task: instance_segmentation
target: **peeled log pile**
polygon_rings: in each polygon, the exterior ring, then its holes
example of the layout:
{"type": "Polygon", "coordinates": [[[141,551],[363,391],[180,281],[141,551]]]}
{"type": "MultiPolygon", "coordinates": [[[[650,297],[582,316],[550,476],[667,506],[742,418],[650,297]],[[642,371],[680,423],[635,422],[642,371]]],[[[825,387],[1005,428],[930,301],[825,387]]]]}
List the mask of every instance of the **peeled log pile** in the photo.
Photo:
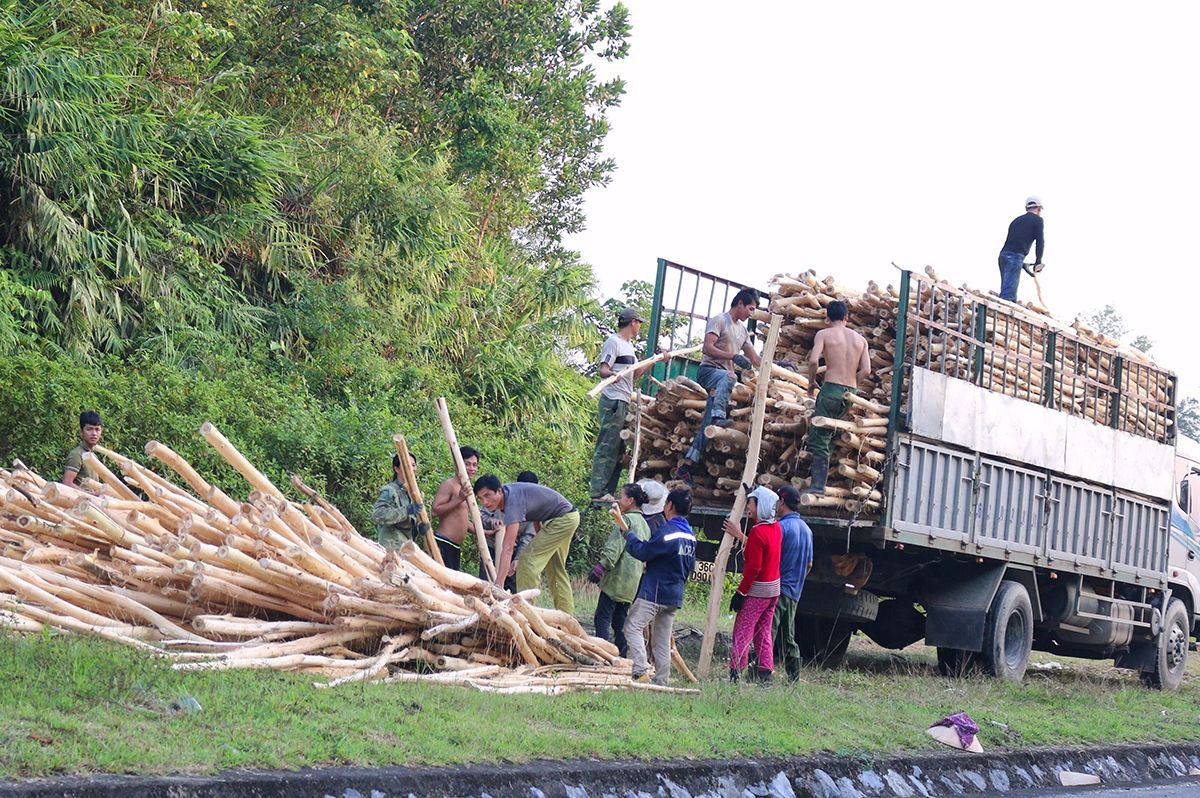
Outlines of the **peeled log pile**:
{"type": "MultiPolygon", "coordinates": [[[[925,276],[913,275],[908,309],[907,360],[914,365],[1106,425],[1112,424],[1132,434],[1167,442],[1172,439],[1174,388],[1170,373],[1154,365],[1147,356],[1076,322],[1069,327],[1056,322],[1035,303],[1010,303],[971,288],[950,286],[929,268],[925,276]]],[[[809,271],[798,276],[776,275],[768,307],[756,310],[756,319],[766,322],[772,313],[784,316],[776,357],[798,365],[795,372],[772,366],[759,481],[777,489],[788,482],[803,490],[811,479],[806,440],[812,422],[812,402],[806,398],[807,360],[817,332],[826,326],[826,306],[837,299],[849,305],[848,326],[867,338],[873,374],[859,386],[858,396],[845,421],[822,420],[837,431],[826,495],[804,497],[808,506],[871,515],[880,511],[880,479],[884,464],[900,308],[900,290],[872,282],[860,293],[809,271]]],[[[707,396],[700,384],[680,376],[661,385],[655,396],[641,396],[641,444],[637,475],[667,481],[686,454],[699,428],[707,396]]],[[[729,410],[737,425],[730,429],[708,428],[709,446],[700,465],[692,469],[700,504],[730,505],[741,480],[756,375],[747,373],[748,383],[735,388],[729,410]]],[[[636,413],[630,412],[623,435],[632,442],[636,413]]],[[[902,384],[902,403],[908,390],[907,377],[902,384]]]]}
{"type": "Polygon", "coordinates": [[[145,451],[176,473],[186,488],[136,461],[98,446],[97,451],[118,464],[124,479],[98,485],[99,496],[44,479],[20,465],[0,474],[0,628],[37,632],[52,628],[104,637],[172,659],[179,669],[266,668],[310,673],[341,682],[404,677],[405,667],[433,674],[410,677],[462,682],[483,690],[556,693],[564,689],[631,686],[630,667],[612,644],[587,635],[573,616],[532,605],[538,591],[513,594],[466,573],[446,569],[411,542],[393,552],[360,535],[334,507],[294,477],[304,502],[291,501],[209,424],[205,424],[203,435],[254,487],[241,503],[204,481],[179,455],[155,441],[145,451]]]}

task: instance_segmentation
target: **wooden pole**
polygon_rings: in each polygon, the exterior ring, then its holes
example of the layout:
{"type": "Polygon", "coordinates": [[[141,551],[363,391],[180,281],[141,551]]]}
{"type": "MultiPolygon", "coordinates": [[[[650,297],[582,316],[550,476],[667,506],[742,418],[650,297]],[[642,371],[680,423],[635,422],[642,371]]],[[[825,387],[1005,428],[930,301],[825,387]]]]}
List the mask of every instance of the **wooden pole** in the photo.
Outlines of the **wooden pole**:
{"type": "MultiPolygon", "coordinates": [[[[475,529],[480,558],[491,582],[496,582],[497,578],[496,570],[487,546],[487,539],[477,501],[471,485],[444,397],[436,397],[435,404],[447,443],[456,467],[456,472],[462,485],[468,489],[467,501],[472,524],[475,529]]],[[[499,584],[503,584],[503,577],[499,584]]]]}
{"type": "MultiPolygon", "coordinates": [[[[712,584],[707,609],[706,623],[697,670],[700,679],[706,678],[709,672],[715,640],[716,628],[722,602],[725,572],[734,539],[726,533],[722,538],[712,572],[712,584]]],[[[742,480],[743,484],[755,484],[761,446],[769,379],[759,379],[756,392],[750,437],[742,480]]],[[[771,323],[762,355],[763,363],[772,363],[782,320],[782,315],[772,314],[771,323]]],[[[739,523],[747,502],[745,491],[739,490],[729,517],[739,523]]]]}
{"type": "Polygon", "coordinates": [[[405,439],[402,435],[397,434],[392,438],[400,461],[405,483],[412,501],[423,506],[418,515],[419,524],[423,528],[427,547],[431,555],[440,565],[444,565],[439,549],[436,543],[428,513],[424,507],[421,492],[413,469],[405,439]]]}
{"type": "Polygon", "coordinates": [[[663,352],[636,363],[632,366],[601,381],[587,393],[588,398],[595,398],[604,388],[625,376],[629,372],[660,362],[668,356],[674,357],[692,354],[702,349],[702,344],[693,347],[667,352],[663,352]]]}
{"type": "Polygon", "coordinates": [[[637,403],[635,409],[635,425],[634,444],[632,450],[629,468],[628,470],[630,483],[636,483],[636,473],[640,451],[642,432],[642,399],[640,390],[634,392],[633,398],[637,403]]]}

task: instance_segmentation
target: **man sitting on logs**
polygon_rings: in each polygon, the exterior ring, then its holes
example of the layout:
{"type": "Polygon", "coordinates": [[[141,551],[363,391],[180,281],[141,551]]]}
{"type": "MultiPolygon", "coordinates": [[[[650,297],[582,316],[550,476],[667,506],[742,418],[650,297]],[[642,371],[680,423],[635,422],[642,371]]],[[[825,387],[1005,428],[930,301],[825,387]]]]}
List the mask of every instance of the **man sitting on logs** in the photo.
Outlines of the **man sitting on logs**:
{"type": "Polygon", "coordinates": [[[521,522],[534,522],[536,532],[514,567],[518,592],[538,587],[545,572],[555,608],[574,615],[573,592],[566,565],[570,544],[580,521],[580,514],[566,498],[553,489],[537,484],[517,482],[502,485],[495,475],[485,475],[476,481],[474,487],[479,502],[491,512],[502,510],[505,533],[496,570],[500,584],[513,571],[514,559],[513,555],[521,522]]]}
{"type": "Polygon", "coordinates": [[[92,480],[96,480],[96,475],[93,469],[84,461],[83,456],[84,452],[91,452],[99,442],[102,434],[103,424],[100,414],[94,410],[82,412],[80,416],[80,444],[68,453],[61,482],[66,485],[80,487],[76,482],[77,478],[92,480]]]}
{"type": "MultiPolygon", "coordinates": [[[[461,570],[461,545],[468,532],[472,531],[467,499],[472,487],[461,483],[456,475],[443,481],[436,492],[431,512],[439,521],[435,537],[444,565],[455,570],[461,570]]],[[[471,446],[460,446],[460,452],[468,477],[473,480],[479,470],[479,452],[471,446]]]]}
{"type": "Polygon", "coordinates": [[[703,346],[703,355],[696,380],[708,393],[703,419],[683,462],[673,475],[694,489],[695,483],[690,469],[700,461],[707,445],[707,437],[704,432],[706,426],[731,427],[734,422],[726,416],[731,395],[737,379],[733,368],[745,369],[752,365],[757,368],[761,363],[761,358],[749,342],[749,333],[744,323],[758,306],[759,295],[756,289],[749,288],[739,291],[734,297],[729,310],[710,319],[707,324],[703,346]]]}
{"type": "MultiPolygon", "coordinates": [[[[398,453],[392,457],[392,462],[395,479],[383,487],[373,507],[371,518],[377,525],[377,536],[379,543],[389,548],[398,549],[405,541],[418,539],[418,517],[423,505],[413,502],[405,485],[403,471],[398,453]]],[[[416,458],[410,452],[409,457],[414,473],[417,467],[416,458]]]]}
{"type": "MultiPolygon", "coordinates": [[[[826,307],[828,326],[817,332],[808,362],[808,394],[811,399],[814,392],[820,361],[823,355],[827,366],[824,377],[812,416],[843,419],[851,406],[846,394],[857,394],[858,381],[870,375],[871,371],[869,348],[866,339],[846,325],[848,310],[846,302],[835,300],[826,307]]],[[[807,447],[812,456],[812,480],[806,493],[824,494],[829,471],[829,460],[832,450],[833,428],[812,426],[809,430],[807,447]]]]}

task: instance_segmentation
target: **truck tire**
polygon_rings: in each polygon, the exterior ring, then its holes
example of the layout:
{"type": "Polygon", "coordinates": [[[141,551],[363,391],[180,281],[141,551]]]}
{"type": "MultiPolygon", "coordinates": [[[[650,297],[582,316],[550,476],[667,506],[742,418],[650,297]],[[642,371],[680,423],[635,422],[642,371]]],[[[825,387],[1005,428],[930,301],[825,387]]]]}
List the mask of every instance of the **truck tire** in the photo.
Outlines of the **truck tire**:
{"type": "Polygon", "coordinates": [[[841,665],[850,640],[856,628],[854,624],[842,623],[827,618],[797,614],[796,619],[796,639],[802,661],[807,664],[826,669],[835,669],[841,665]]]}
{"type": "Polygon", "coordinates": [[[1020,682],[1027,668],[1032,648],[1033,630],[1033,616],[1031,602],[1025,585],[1012,581],[1002,581],[986,617],[982,661],[987,672],[1003,681],[1020,682]]]}
{"type": "Polygon", "coordinates": [[[844,587],[820,583],[806,583],[803,587],[796,614],[823,617],[849,623],[869,623],[876,619],[880,602],[877,595],[865,590],[859,590],[857,594],[846,594],[844,587]]]}
{"type": "Polygon", "coordinates": [[[1179,688],[1187,662],[1187,654],[1190,643],[1188,610],[1185,604],[1177,598],[1171,598],[1162,621],[1162,629],[1154,643],[1156,650],[1154,670],[1141,673],[1142,682],[1151,688],[1174,691],[1179,688]]]}
{"type": "Polygon", "coordinates": [[[901,599],[891,599],[879,601],[876,620],[863,626],[861,631],[879,646],[887,649],[900,650],[922,639],[925,634],[925,615],[917,609],[912,602],[901,599]]]}

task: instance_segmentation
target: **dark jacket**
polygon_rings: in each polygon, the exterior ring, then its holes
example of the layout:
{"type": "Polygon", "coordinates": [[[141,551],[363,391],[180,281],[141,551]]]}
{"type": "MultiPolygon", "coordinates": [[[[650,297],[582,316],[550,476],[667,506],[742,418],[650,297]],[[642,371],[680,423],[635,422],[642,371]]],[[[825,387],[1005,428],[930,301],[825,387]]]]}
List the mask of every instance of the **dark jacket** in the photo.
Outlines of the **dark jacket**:
{"type": "Polygon", "coordinates": [[[636,598],[665,606],[682,607],[685,583],[695,567],[696,539],[685,517],[675,517],[653,532],[649,540],[641,541],[632,530],[626,535],[626,550],[632,557],[647,563],[636,598]]]}

